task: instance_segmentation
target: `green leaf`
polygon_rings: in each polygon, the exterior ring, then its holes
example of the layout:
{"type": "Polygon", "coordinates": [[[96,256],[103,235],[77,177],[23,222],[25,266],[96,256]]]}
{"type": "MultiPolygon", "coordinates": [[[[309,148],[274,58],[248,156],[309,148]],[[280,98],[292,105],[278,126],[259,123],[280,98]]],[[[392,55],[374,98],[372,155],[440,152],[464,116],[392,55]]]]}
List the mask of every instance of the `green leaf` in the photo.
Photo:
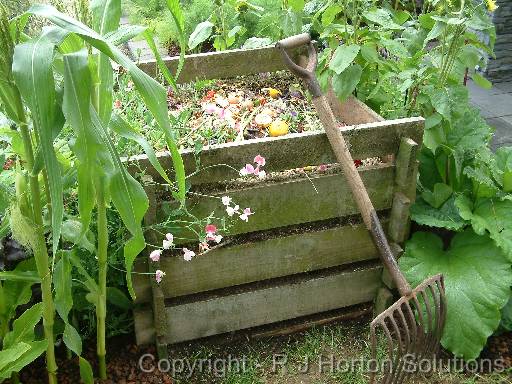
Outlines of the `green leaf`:
{"type": "Polygon", "coordinates": [[[189,38],[188,45],[190,50],[195,48],[209,38],[213,32],[214,24],[207,20],[198,24],[195,29],[192,33],[189,38]]]}
{"type": "Polygon", "coordinates": [[[30,346],[26,343],[19,343],[9,348],[4,348],[0,353],[0,376],[10,375],[11,370],[7,369],[8,367],[25,353],[30,350],[30,346]]]}
{"type": "Polygon", "coordinates": [[[72,351],[79,356],[81,355],[82,351],[82,341],[80,336],[75,328],[70,324],[66,322],[63,334],[63,340],[66,346],[72,351]]]}
{"type": "Polygon", "coordinates": [[[503,191],[508,193],[512,192],[512,147],[501,147],[496,150],[496,161],[499,168],[503,174],[502,183],[503,191]]]}
{"type": "Polygon", "coordinates": [[[497,199],[480,199],[473,203],[465,196],[461,195],[456,199],[456,204],[462,217],[467,220],[470,221],[475,232],[481,235],[488,233],[498,246],[502,249],[512,263],[512,201],[508,200],[501,201],[497,199]]]}
{"type": "MultiPolygon", "coordinates": [[[[19,372],[25,367],[31,363],[41,355],[44,353],[47,348],[48,344],[47,340],[40,341],[34,341],[30,343],[24,343],[18,344],[24,347],[28,345],[28,349],[20,356],[15,359],[12,358],[17,354],[11,354],[12,349],[5,350],[8,356],[12,359],[10,363],[6,366],[0,370],[0,379],[7,379],[11,377],[13,372],[19,372]]],[[[2,357],[0,357],[0,361],[2,361],[2,357]]],[[[2,354],[3,350],[0,354],[2,354]]]]}
{"type": "Polygon", "coordinates": [[[326,9],[322,15],[322,24],[324,27],[329,25],[333,23],[333,22],[336,17],[343,9],[340,5],[335,4],[330,6],[326,9]]]}
{"type": "Polygon", "coordinates": [[[79,365],[80,375],[81,381],[85,384],[94,384],[94,376],[92,368],[89,362],[85,359],[80,356],[79,359],[79,365]]]}
{"type": "Polygon", "coordinates": [[[492,83],[488,80],[478,73],[477,74],[476,72],[472,74],[471,77],[475,83],[479,86],[484,89],[491,89],[492,87],[492,83]]]}
{"type": "Polygon", "coordinates": [[[305,0],[288,0],[288,4],[293,11],[297,12],[301,12],[303,9],[305,5],[305,0]]]}
{"type": "Polygon", "coordinates": [[[20,343],[26,343],[31,342],[34,338],[34,328],[41,319],[43,310],[43,303],[37,303],[27,310],[17,319],[13,322],[12,329],[5,337],[3,341],[3,349],[12,347],[20,343]]]}
{"type": "Polygon", "coordinates": [[[172,183],[165,171],[159,162],[157,157],[152,147],[142,134],[138,133],[134,128],[130,126],[128,122],[119,115],[114,113],[110,122],[110,128],[115,132],[122,137],[135,142],[140,145],[143,149],[150,162],[155,169],[160,175],[160,176],[170,184],[172,183]]]}
{"type": "Polygon", "coordinates": [[[166,0],[168,8],[172,16],[176,26],[178,33],[178,39],[180,47],[180,57],[177,70],[176,72],[175,79],[178,79],[183,67],[185,59],[185,53],[187,48],[187,44],[185,30],[185,19],[181,5],[180,0],[166,0]]]}
{"type": "Polygon", "coordinates": [[[95,202],[94,181],[103,175],[104,171],[99,161],[104,155],[104,151],[98,137],[93,129],[90,112],[92,81],[87,51],[84,50],[63,56],[64,68],[64,96],[62,108],[67,121],[73,130],[76,138],[75,145],[71,146],[77,158],[78,202],[78,208],[82,225],[82,230],[78,235],[79,239],[84,237],[89,227],[95,202]]]}
{"type": "Polygon", "coordinates": [[[458,211],[454,204],[455,199],[453,196],[445,202],[441,207],[437,209],[428,204],[420,197],[411,207],[410,211],[412,220],[420,224],[432,227],[443,228],[454,230],[460,230],[468,223],[460,216],[458,211]]]}
{"type": "Polygon", "coordinates": [[[44,32],[41,36],[28,42],[16,46],[13,61],[13,74],[17,85],[31,112],[34,128],[37,133],[47,175],[52,209],[51,219],[53,240],[53,253],[56,254],[59,244],[63,214],[63,192],[61,170],[53,147],[56,99],[52,65],[54,50],[54,45],[44,32]]]}
{"type": "Polygon", "coordinates": [[[247,39],[242,47],[242,49],[252,49],[259,48],[267,46],[272,45],[272,39],[265,37],[261,38],[257,37],[252,37],[248,39],[247,39]]]}
{"type": "Polygon", "coordinates": [[[82,224],[79,220],[69,219],[64,221],[62,229],[62,236],[63,240],[68,241],[84,249],[85,249],[91,253],[95,253],[95,247],[94,243],[90,241],[86,234],[90,234],[91,238],[93,236],[92,233],[87,231],[87,229],[84,229],[82,224]]]}
{"type": "Polygon", "coordinates": [[[130,299],[119,289],[115,287],[107,287],[107,301],[113,305],[126,310],[130,310],[132,307],[132,303],[130,299]]]}
{"type": "Polygon", "coordinates": [[[30,8],[29,12],[48,19],[57,25],[80,36],[87,42],[108,56],[126,69],[130,75],[134,83],[136,88],[143,98],[145,103],[165,135],[166,142],[172,158],[175,172],[178,191],[176,196],[183,206],[186,192],[184,163],[175,141],[175,137],[174,133],[171,129],[167,106],[167,92],[165,88],[154,79],[148,76],[130,60],[116,47],[92,30],[83,24],[59,12],[53,7],[45,5],[35,5],[30,8]]]}
{"type": "Polygon", "coordinates": [[[174,78],[161,56],[158,48],[155,42],[154,36],[150,29],[147,29],[144,33],[145,38],[155,58],[158,67],[160,71],[163,75],[166,81],[172,86],[174,90],[177,90],[177,86],[175,76],[174,78]]]}
{"type": "Polygon", "coordinates": [[[434,208],[440,208],[452,194],[453,192],[452,188],[448,185],[443,183],[435,183],[433,192],[427,190],[422,193],[422,198],[434,208]]]}
{"type": "Polygon", "coordinates": [[[362,68],[357,64],[355,64],[346,69],[342,74],[334,77],[332,82],[334,90],[339,99],[343,101],[349,97],[355,89],[361,77],[362,72],[362,68]]]}
{"type": "Polygon", "coordinates": [[[506,304],[510,296],[510,287],[512,283],[512,269],[509,262],[501,250],[486,236],[478,236],[471,229],[458,234],[452,239],[450,248],[444,251],[442,239],[432,233],[416,232],[406,245],[404,256],[400,259],[399,264],[407,279],[413,286],[420,283],[426,278],[442,272],[445,277],[447,309],[446,327],[441,341],[443,346],[459,357],[466,359],[474,359],[479,355],[488,338],[499,326],[501,315],[500,311],[506,304]]]}
{"type": "Polygon", "coordinates": [[[342,45],[337,48],[332,59],[329,64],[329,68],[339,75],[349,67],[354,60],[358,54],[360,50],[360,46],[355,44],[351,45],[342,45]]]}
{"type": "Polygon", "coordinates": [[[364,18],[373,23],[381,26],[387,29],[391,29],[398,30],[404,28],[394,22],[390,14],[386,9],[380,8],[375,8],[362,13],[364,18]]]}
{"type": "Polygon", "coordinates": [[[507,330],[508,332],[512,331],[512,295],[511,297],[505,306],[502,310],[502,315],[501,326],[507,330]]]}

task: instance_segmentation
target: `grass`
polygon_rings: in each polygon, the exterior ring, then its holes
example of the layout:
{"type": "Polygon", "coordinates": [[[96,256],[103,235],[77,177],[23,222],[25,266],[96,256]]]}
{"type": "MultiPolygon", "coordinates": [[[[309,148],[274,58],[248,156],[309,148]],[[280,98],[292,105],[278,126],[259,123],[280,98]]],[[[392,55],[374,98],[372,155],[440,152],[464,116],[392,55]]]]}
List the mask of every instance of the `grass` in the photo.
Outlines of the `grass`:
{"type": "MultiPolygon", "coordinates": [[[[364,320],[346,322],[313,328],[303,333],[280,337],[241,341],[235,344],[194,343],[184,346],[172,347],[170,355],[173,359],[216,359],[241,358],[245,355],[246,369],[238,371],[234,369],[223,376],[207,369],[189,376],[188,372],[176,375],[176,384],[194,383],[239,384],[359,384],[368,383],[368,375],[359,367],[348,373],[342,363],[336,370],[337,361],[367,359],[371,357],[370,347],[368,342],[369,328],[368,320],[364,320]],[[305,362],[309,362],[309,369],[305,369],[305,362]],[[331,361],[335,361],[333,370],[331,361]]],[[[427,377],[415,377],[409,382],[416,384],[512,384],[512,368],[505,373],[475,374],[454,372],[450,373],[435,373],[427,377]]],[[[385,350],[378,350],[379,357],[385,356],[385,350]]],[[[237,368],[236,363],[231,366],[237,368]]]]}

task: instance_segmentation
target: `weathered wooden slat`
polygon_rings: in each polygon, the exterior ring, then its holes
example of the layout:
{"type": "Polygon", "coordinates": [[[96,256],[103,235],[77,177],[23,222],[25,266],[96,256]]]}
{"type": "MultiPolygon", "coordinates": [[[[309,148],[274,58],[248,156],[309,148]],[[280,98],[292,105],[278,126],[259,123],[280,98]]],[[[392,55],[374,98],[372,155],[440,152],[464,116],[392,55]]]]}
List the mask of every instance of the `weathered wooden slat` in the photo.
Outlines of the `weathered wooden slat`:
{"type": "MultiPolygon", "coordinates": [[[[380,286],[381,267],[376,266],[361,270],[343,272],[330,276],[314,278],[309,280],[225,296],[175,306],[167,307],[169,321],[168,325],[167,342],[174,343],[244,329],[344,307],[366,302],[372,300],[380,286]]],[[[145,329],[140,332],[137,339],[138,343],[143,344],[152,342],[154,338],[150,330],[145,329]]],[[[143,325],[136,325],[136,330],[147,324],[147,319],[151,310],[139,310],[136,319],[143,325]]]]}
{"type": "MultiPolygon", "coordinates": [[[[224,215],[224,208],[219,197],[226,195],[232,196],[235,203],[242,204],[241,210],[249,206],[254,214],[250,216],[247,223],[235,217],[229,231],[231,235],[253,232],[342,217],[359,213],[350,189],[343,175],[339,173],[305,178],[292,179],[282,182],[268,183],[264,182],[251,186],[210,193],[212,197],[197,197],[189,199],[187,203],[189,211],[197,217],[208,217],[212,212],[216,211],[218,215],[224,215]]],[[[391,163],[369,168],[361,168],[360,173],[374,205],[377,210],[383,210],[391,207],[392,199],[394,172],[394,167],[391,163]]],[[[167,217],[169,210],[175,206],[175,202],[163,203],[164,207],[158,210],[158,221],[163,222],[167,217]]],[[[184,229],[177,228],[169,228],[178,238],[195,238],[184,229]]]]}
{"type": "MultiPolygon", "coordinates": [[[[283,70],[287,69],[279,51],[272,46],[253,49],[237,49],[221,52],[212,52],[197,54],[186,55],[184,67],[178,79],[178,83],[185,83],[198,80],[216,79],[233,78],[238,76],[283,70]]],[[[138,67],[151,76],[155,76],[157,72],[156,60],[140,61],[138,67]]],[[[178,66],[179,57],[165,57],[164,61],[173,74],[178,66]]],[[[299,49],[292,52],[293,56],[297,55],[303,50],[299,49]]]]}
{"type": "MultiPolygon", "coordinates": [[[[245,164],[252,161],[255,155],[260,154],[267,159],[266,172],[279,171],[307,166],[332,163],[336,162],[332,149],[324,132],[306,132],[274,138],[257,139],[211,146],[205,148],[200,154],[201,170],[197,175],[188,178],[193,185],[223,181],[238,177],[237,170],[242,168],[245,164]],[[232,166],[235,170],[223,165],[232,166]]],[[[423,134],[424,118],[408,118],[343,127],[343,134],[347,141],[354,159],[364,159],[369,157],[382,156],[396,153],[402,137],[412,137],[416,142],[421,142],[423,134]]],[[[125,159],[132,174],[140,169],[144,170],[156,180],[163,180],[151,166],[145,155],[141,155],[125,159]]],[[[187,174],[193,174],[196,170],[196,157],[193,150],[184,150],[182,154],[187,174]]],[[[172,173],[172,162],[168,153],[159,153],[158,157],[164,168],[172,173]]]]}
{"type": "MultiPolygon", "coordinates": [[[[190,262],[185,262],[182,258],[172,257],[162,257],[160,267],[167,275],[160,285],[165,297],[169,298],[217,289],[337,266],[350,263],[378,258],[378,253],[368,232],[363,224],[358,224],[284,236],[219,248],[194,259],[190,262]]],[[[134,275],[134,284],[137,296],[136,303],[150,302],[151,296],[150,279],[145,275],[134,275]]],[[[146,271],[146,261],[137,264],[136,271],[146,271]]]]}
{"type": "Polygon", "coordinates": [[[332,88],[330,88],[326,95],[331,109],[338,120],[343,122],[348,125],[353,125],[384,121],[384,119],[378,114],[372,110],[365,104],[353,96],[349,96],[346,101],[340,102],[336,96],[332,88]]]}

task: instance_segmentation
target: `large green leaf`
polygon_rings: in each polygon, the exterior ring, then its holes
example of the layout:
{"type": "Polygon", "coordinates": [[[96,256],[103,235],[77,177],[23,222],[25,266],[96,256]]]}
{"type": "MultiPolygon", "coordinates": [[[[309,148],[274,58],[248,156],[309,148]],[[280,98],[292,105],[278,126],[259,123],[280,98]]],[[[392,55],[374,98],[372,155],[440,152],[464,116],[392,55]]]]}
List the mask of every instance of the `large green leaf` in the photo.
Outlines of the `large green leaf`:
{"type": "Polygon", "coordinates": [[[59,315],[64,322],[65,326],[63,334],[63,340],[67,347],[79,356],[81,355],[82,349],[82,344],[81,339],[77,331],[69,322],[69,314],[73,306],[72,285],[72,269],[69,257],[70,251],[63,251],[60,255],[60,260],[57,262],[54,273],[55,299],[55,307],[59,315]]]}
{"type": "Polygon", "coordinates": [[[435,208],[426,202],[420,197],[411,207],[410,211],[412,219],[419,224],[426,225],[431,227],[444,228],[452,230],[459,230],[465,227],[467,223],[460,215],[454,204],[456,198],[452,196],[438,208],[435,208]]]}
{"type": "Polygon", "coordinates": [[[185,19],[181,5],[180,0],[166,0],[168,8],[172,16],[176,26],[178,33],[178,39],[180,47],[180,58],[175,76],[177,80],[183,68],[186,49],[187,49],[187,41],[185,33],[185,19]]]}
{"type": "Polygon", "coordinates": [[[98,137],[92,125],[90,111],[92,81],[88,61],[88,55],[86,51],[80,51],[70,54],[64,55],[64,98],[62,107],[68,123],[74,131],[75,143],[72,147],[77,159],[78,205],[82,227],[82,231],[78,236],[82,238],[89,227],[95,202],[95,196],[94,181],[102,177],[103,170],[99,162],[103,149],[98,137]]]}
{"type": "MultiPolygon", "coordinates": [[[[100,53],[97,57],[96,62],[95,91],[93,95],[94,103],[100,117],[104,124],[108,124],[112,110],[113,96],[113,71],[111,66],[109,57],[105,53],[100,53]]],[[[101,35],[104,36],[117,30],[119,26],[121,14],[121,1],[117,0],[92,0],[90,6],[92,17],[92,23],[93,29],[101,35]]]]}
{"type": "MultiPolygon", "coordinates": [[[[0,379],[5,379],[10,378],[13,372],[20,372],[23,368],[31,363],[42,354],[47,348],[48,342],[46,339],[41,341],[33,341],[29,343],[21,343],[0,353],[1,354],[8,357],[11,361],[7,365],[0,369],[0,379]],[[19,355],[16,353],[12,353],[13,350],[17,351],[19,347],[26,350],[23,354],[19,355]],[[18,357],[14,359],[15,355],[18,357]]],[[[0,357],[0,361],[3,361],[3,357],[0,357]]]]}
{"type": "Polygon", "coordinates": [[[162,177],[165,180],[169,183],[172,183],[165,172],[163,168],[159,162],[153,148],[143,135],[137,132],[127,121],[123,119],[120,115],[114,114],[110,122],[110,128],[115,132],[122,137],[135,142],[140,145],[143,149],[150,162],[155,169],[162,177]]]}
{"type": "Polygon", "coordinates": [[[214,24],[209,21],[205,21],[198,24],[195,29],[192,33],[189,38],[188,45],[190,50],[194,49],[200,44],[209,38],[213,32],[214,24]]]}
{"type": "Polygon", "coordinates": [[[404,28],[394,22],[392,17],[389,11],[383,8],[373,8],[363,13],[363,17],[369,21],[376,24],[381,26],[387,29],[393,29],[398,30],[404,28]]]}
{"type": "Polygon", "coordinates": [[[329,68],[334,71],[338,75],[345,71],[354,60],[358,54],[360,50],[360,46],[355,44],[350,45],[342,45],[337,48],[332,59],[329,64],[329,68]]]}
{"type": "Polygon", "coordinates": [[[27,310],[17,319],[13,322],[12,329],[5,337],[3,341],[3,348],[9,348],[23,342],[28,343],[34,339],[34,328],[39,321],[41,320],[43,308],[43,303],[37,303],[27,310]]]}
{"type": "Polygon", "coordinates": [[[460,215],[471,223],[475,232],[481,235],[488,233],[500,248],[501,247],[512,263],[512,201],[508,200],[502,200],[488,198],[484,199],[479,199],[473,203],[465,196],[461,195],[456,199],[456,204],[459,209],[460,215]]]}
{"type": "Polygon", "coordinates": [[[47,175],[52,209],[53,254],[58,250],[63,215],[63,192],[61,170],[53,147],[55,116],[55,107],[56,99],[52,65],[54,52],[54,44],[44,32],[41,36],[28,42],[16,46],[13,60],[13,74],[17,85],[30,111],[37,137],[39,138],[39,143],[47,175]]]}
{"type": "Polygon", "coordinates": [[[60,27],[77,34],[96,48],[127,69],[137,89],[143,98],[146,105],[151,112],[160,127],[165,134],[166,142],[172,158],[176,176],[176,181],[178,192],[176,196],[181,203],[184,204],[186,191],[184,164],[175,141],[175,135],[171,128],[167,104],[167,92],[165,88],[155,80],[141,70],[113,44],[85,25],[59,12],[53,7],[45,5],[35,5],[28,10],[34,14],[44,17],[48,19],[60,27]]]}
{"type": "Polygon", "coordinates": [[[360,65],[354,64],[349,67],[342,73],[334,77],[332,82],[333,88],[335,92],[339,99],[343,101],[349,97],[355,89],[360,80],[362,73],[362,69],[360,65]]]}
{"type": "Polygon", "coordinates": [[[501,310],[505,305],[510,296],[510,287],[512,283],[512,269],[508,260],[500,248],[487,236],[479,236],[470,229],[456,235],[452,240],[450,248],[444,251],[442,239],[432,233],[416,232],[407,243],[405,252],[399,263],[408,280],[414,285],[421,283],[425,278],[442,272],[445,277],[447,304],[446,326],[442,339],[442,345],[459,357],[474,359],[479,355],[488,338],[498,328],[501,317],[501,310]]]}

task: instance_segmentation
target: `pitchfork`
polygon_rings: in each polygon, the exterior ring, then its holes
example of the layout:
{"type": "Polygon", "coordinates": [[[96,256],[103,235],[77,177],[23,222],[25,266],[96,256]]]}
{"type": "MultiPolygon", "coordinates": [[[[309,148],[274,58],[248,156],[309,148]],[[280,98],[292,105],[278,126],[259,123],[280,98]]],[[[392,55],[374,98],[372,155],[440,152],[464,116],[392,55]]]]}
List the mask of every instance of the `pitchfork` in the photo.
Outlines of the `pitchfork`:
{"type": "MultiPolygon", "coordinates": [[[[443,276],[439,274],[427,279],[413,290],[398,266],[390,248],[379,219],[357,170],[352,157],[334,115],[326,98],[322,93],[315,72],[317,64],[317,52],[309,34],[300,34],[280,41],[275,45],[280,51],[287,66],[293,73],[304,81],[312,95],[312,101],[325,130],[330,143],[353,194],[365,224],[378,248],[382,262],[389,272],[402,297],[390,307],[374,319],[371,324],[371,338],[373,362],[377,363],[377,332],[380,328],[387,341],[389,359],[387,360],[386,368],[381,374],[383,384],[401,384],[416,368],[421,359],[430,359],[437,352],[444,327],[446,312],[446,302],[443,276]],[[309,60],[306,67],[299,66],[290,57],[286,50],[308,45],[309,60]]],[[[369,382],[375,383],[377,367],[373,367],[369,382]]]]}

